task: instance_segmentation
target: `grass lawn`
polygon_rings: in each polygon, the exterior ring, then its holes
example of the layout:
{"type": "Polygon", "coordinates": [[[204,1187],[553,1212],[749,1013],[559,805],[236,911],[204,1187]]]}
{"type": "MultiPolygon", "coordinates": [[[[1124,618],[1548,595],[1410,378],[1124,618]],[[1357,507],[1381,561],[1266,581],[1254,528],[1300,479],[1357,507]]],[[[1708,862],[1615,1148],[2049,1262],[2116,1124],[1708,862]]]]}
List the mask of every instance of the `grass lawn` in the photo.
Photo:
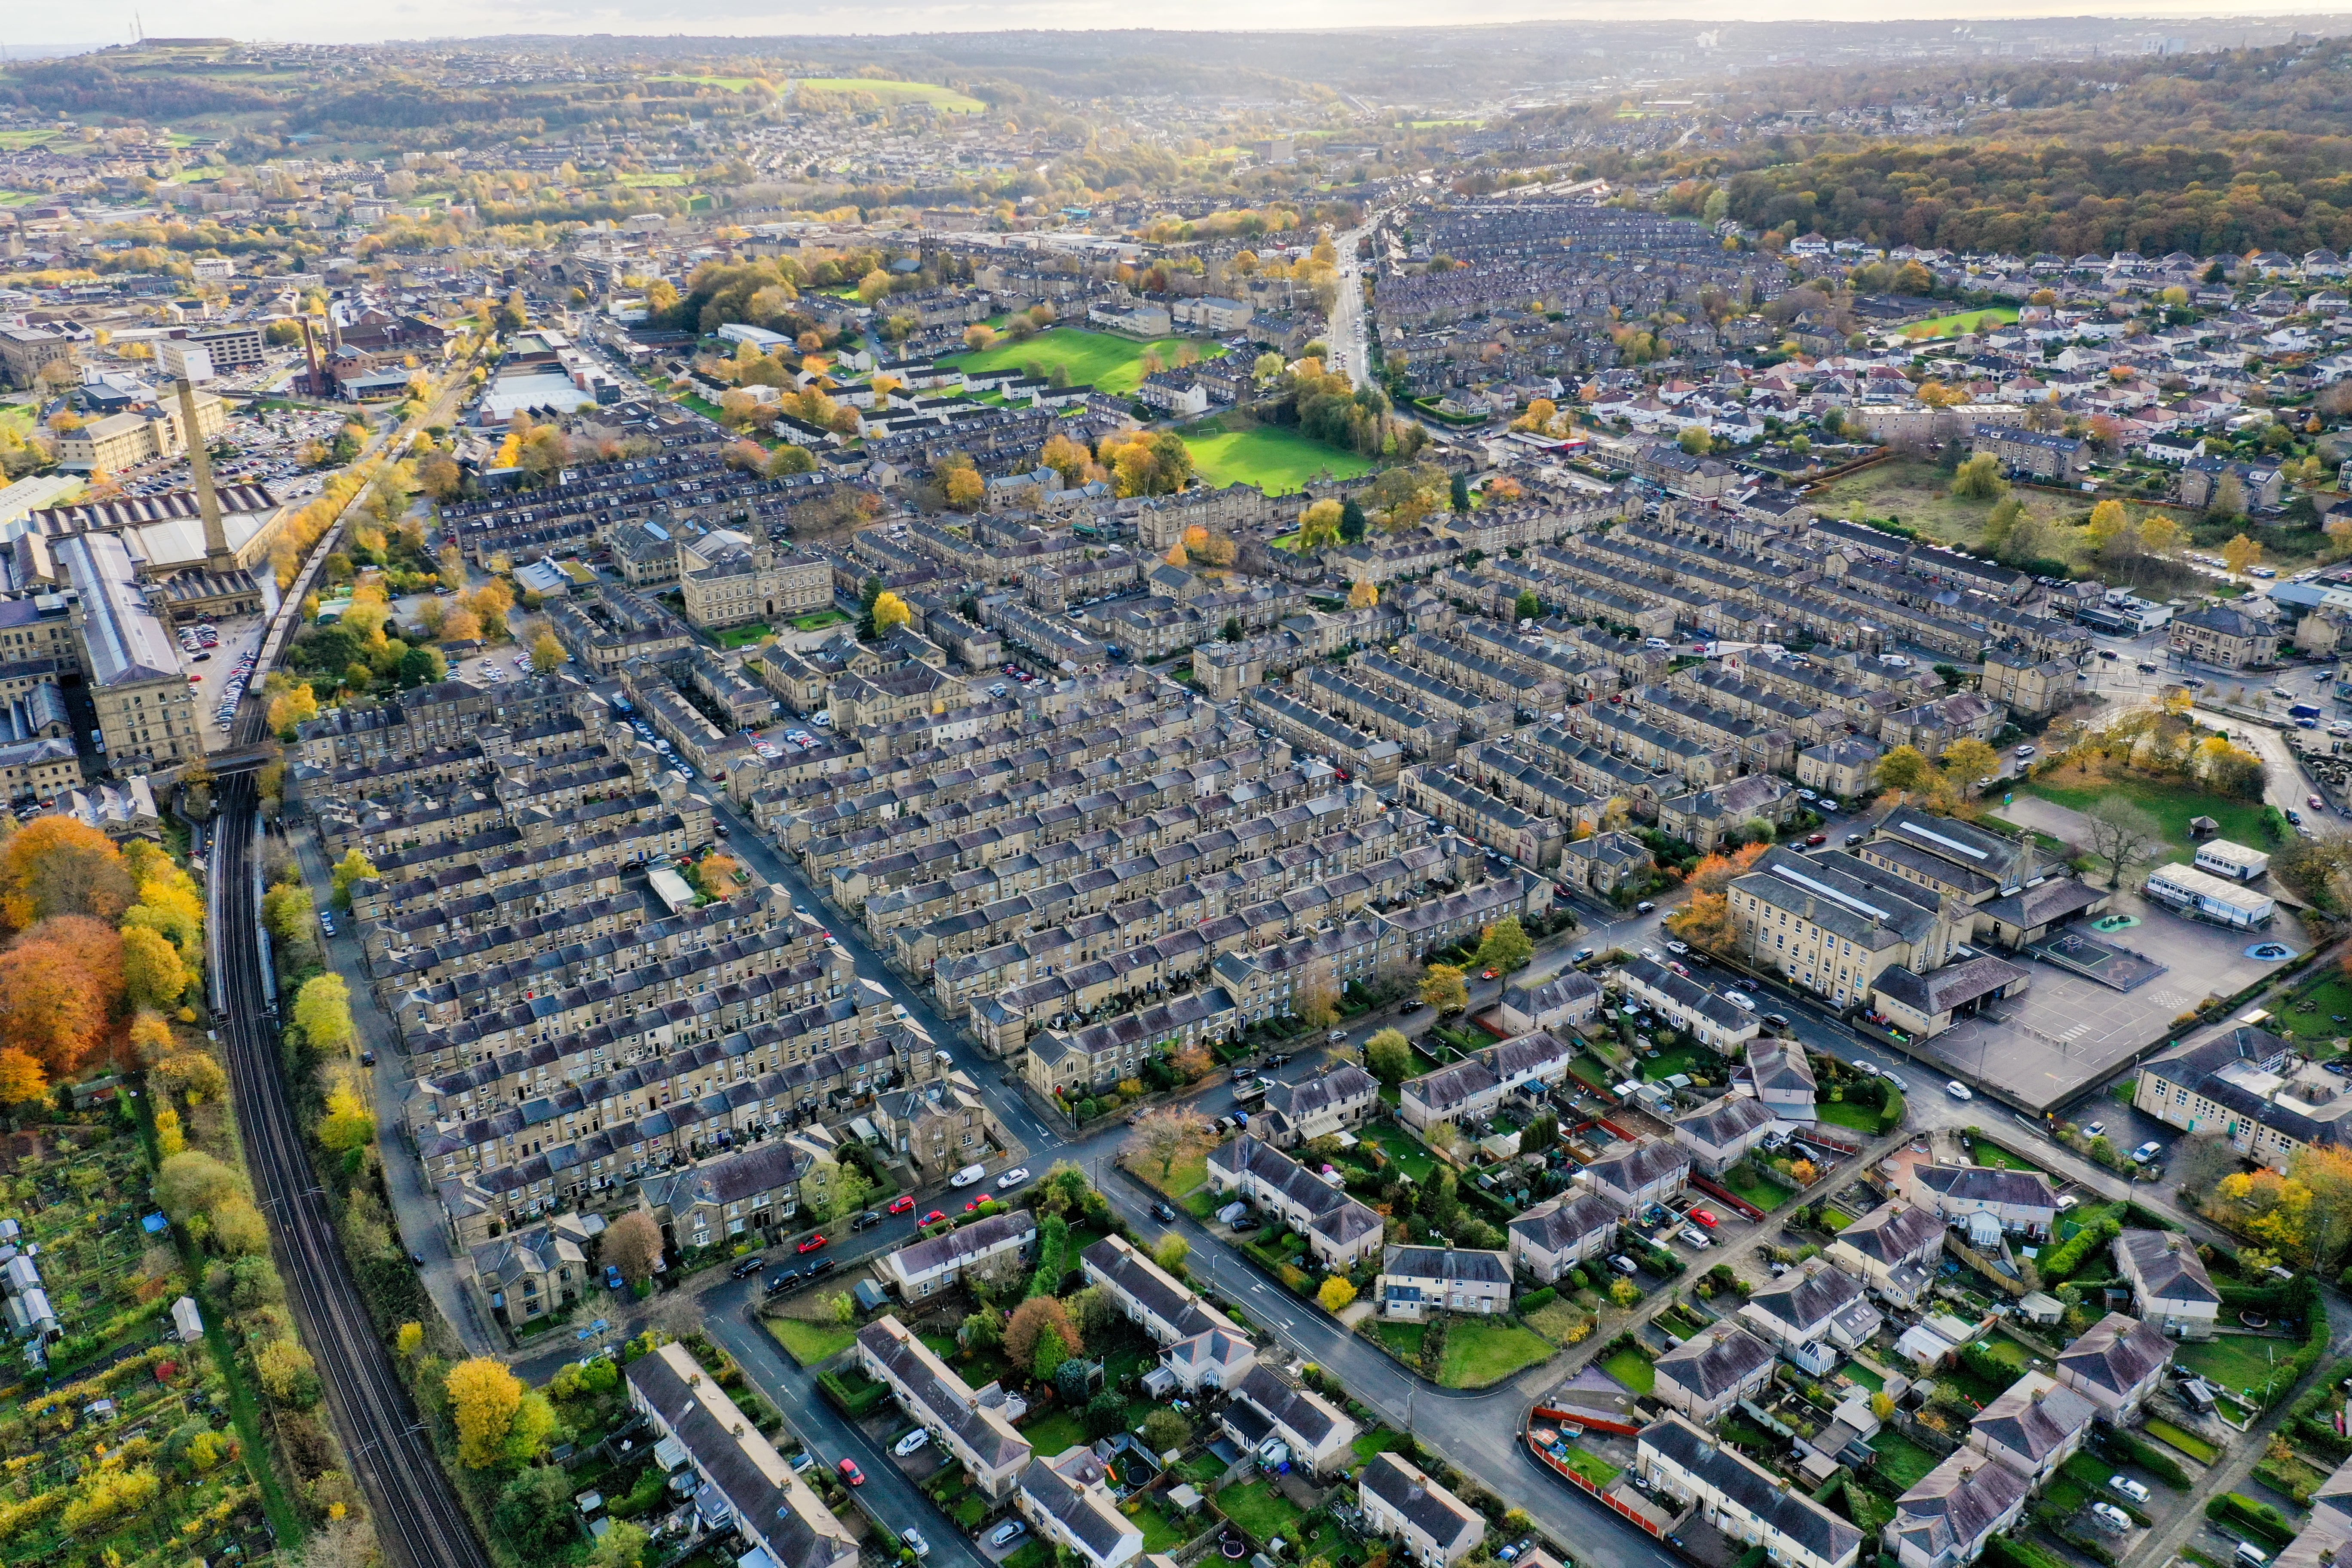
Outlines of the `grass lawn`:
{"type": "Polygon", "coordinates": [[[2142,1423],[2145,1434],[2174,1447],[2204,1464],[2212,1464],[2220,1456],[2220,1450],[2209,1442],[2161,1418],[2148,1418],[2142,1423]]]}
{"type": "MultiPolygon", "coordinates": [[[[716,87],[739,93],[749,89],[759,79],[745,77],[726,77],[712,75],[667,75],[647,78],[649,81],[680,82],[716,87]]],[[[624,177],[635,184],[637,179],[658,180],[663,176],[624,177]]],[[[682,183],[683,176],[674,176],[682,183]]]]}
{"type": "Polygon", "coordinates": [[[1391,1352],[1410,1363],[1418,1363],[1426,1330],[1426,1324],[1418,1323],[1381,1321],[1379,1331],[1382,1342],[1391,1352]]]}
{"type": "Polygon", "coordinates": [[[733,648],[751,646],[772,635],[772,628],[764,623],[755,623],[717,630],[712,634],[723,647],[733,648]]]}
{"type": "MultiPolygon", "coordinates": [[[[1876,465],[1835,481],[1813,497],[1821,515],[1846,519],[1860,515],[1864,521],[1895,521],[1937,542],[1973,547],[1980,543],[1993,501],[1964,500],[1948,494],[1951,478],[1933,464],[1898,459],[1876,465]]],[[[2087,515],[2090,497],[2076,504],[2045,492],[2020,488],[2013,492],[2029,513],[2050,522],[2087,515]]]]}
{"type": "MultiPolygon", "coordinates": [[[[983,111],[987,104],[949,87],[929,83],[856,78],[796,78],[793,87],[839,93],[866,93],[886,102],[922,100],[948,112],[976,113],[983,111]]],[[[722,85],[742,79],[698,79],[722,85]]]]}
{"type": "Polygon", "coordinates": [[[1171,1551],[1192,1538],[1183,1526],[1170,1519],[1149,1496],[1122,1509],[1143,1531],[1143,1550],[1148,1553],[1171,1551]]]}
{"type": "Polygon", "coordinates": [[[1985,1140],[1969,1139],[1968,1142],[1972,1160],[1980,1166],[2034,1173],[2041,1173],[2041,1168],[2000,1146],[1985,1140]]]}
{"type": "Polygon", "coordinates": [[[1651,1357],[1634,1347],[1622,1347],[1601,1362],[1601,1368],[1631,1391],[1644,1397],[1654,1394],[1655,1380],[1654,1366],[1651,1357]]]}
{"type": "Polygon", "coordinates": [[[2224,1388],[2242,1392],[2259,1402],[2267,1398],[2272,1383],[2291,1377],[2290,1357],[2294,1346],[2289,1342],[2250,1335],[2221,1333],[2210,1340],[2181,1342],[2176,1352],[2176,1362],[2224,1388]]]}
{"type": "Polygon", "coordinates": [[[2352,1024],[2336,1022],[2339,1017],[2352,1019],[2352,981],[2332,971],[2320,984],[2299,993],[2276,1009],[2280,1021],[2299,1038],[2339,1037],[2352,1033],[2352,1024]]]}
{"type": "Polygon", "coordinates": [[[1868,1444],[1876,1456],[1878,1470],[1897,1492],[1906,1491],[1935,1468],[1938,1459],[1924,1447],[1889,1427],[1884,1429],[1868,1444]]]}
{"type": "Polygon", "coordinates": [[[2023,792],[2079,811],[2105,796],[2117,795],[2130,801],[2154,816],[2173,848],[2186,858],[2193,855],[2194,842],[2188,828],[2191,817],[2207,815],[2219,823],[2222,838],[2259,847],[2267,843],[2261,827],[2262,803],[2213,794],[2167,782],[2126,777],[2062,784],[2042,779],[2017,786],[2023,792]]]}
{"type": "Polygon", "coordinates": [[[1822,1121],[1875,1137],[1880,1112],[1875,1109],[1844,1101],[1822,1101],[1817,1104],[1816,1110],[1822,1121]]]}
{"type": "Polygon", "coordinates": [[[1567,1458],[1568,1468],[1598,1488],[1604,1489],[1622,1472],[1621,1468],[1578,1447],[1571,1445],[1567,1458]]]}
{"type": "Polygon", "coordinates": [[[1303,1510],[1275,1489],[1269,1481],[1262,1478],[1244,1486],[1232,1487],[1216,1495],[1216,1503],[1228,1518],[1261,1546],[1277,1534],[1291,1540],[1303,1510]]]}
{"type": "Polygon", "coordinates": [[[1334,479],[1353,479],[1371,471],[1373,465],[1366,459],[1297,433],[1275,426],[1260,426],[1249,430],[1183,437],[1199,473],[1209,482],[1221,487],[1240,481],[1256,484],[1270,495],[1299,490],[1308,481],[1328,471],[1334,479]]]}
{"type": "Polygon", "coordinates": [[[1206,1156],[1204,1152],[1176,1162],[1170,1167],[1164,1181],[1157,1161],[1142,1160],[1128,1162],[1128,1168],[1148,1184],[1174,1197],[1181,1197],[1202,1186],[1206,1179],[1206,1156]]]}
{"type": "Polygon", "coordinates": [[[1856,1361],[1850,1360],[1840,1368],[1843,1375],[1853,1382],[1875,1392],[1884,1392],[1885,1380],[1882,1375],[1856,1361]]]}
{"type": "Polygon", "coordinates": [[[1206,358],[1222,354],[1222,348],[1197,340],[1171,337],[1149,342],[1066,325],[1053,328],[1020,342],[1003,341],[986,350],[945,357],[939,363],[953,364],[968,372],[1038,366],[1048,374],[1057,366],[1066,370],[1072,382],[1113,394],[1132,394],[1145,376],[1141,363],[1145,353],[1156,350],[1164,363],[1173,364],[1178,347],[1188,342],[1206,358]]]}
{"type": "Polygon", "coordinates": [[[1205,1451],[1181,1465],[1178,1473],[1199,1488],[1205,1489],[1222,1477],[1227,1467],[1224,1461],[1205,1451]]]}
{"type": "Polygon", "coordinates": [[[1706,1078],[1710,1083],[1720,1081],[1726,1070],[1725,1060],[1711,1049],[1696,1044],[1685,1043],[1660,1051],[1655,1058],[1643,1060],[1641,1065],[1641,1076],[1644,1081],[1656,1081],[1679,1073],[1706,1078]]]}
{"type": "Polygon", "coordinates": [[[1722,1185],[1758,1208],[1769,1213],[1789,1200],[1794,1191],[1769,1174],[1744,1162],[1729,1170],[1719,1179],[1722,1185]]]}
{"type": "Polygon", "coordinates": [[[849,616],[838,610],[826,610],[794,619],[792,624],[797,630],[811,631],[848,622],[849,616]]]}
{"type": "Polygon", "coordinates": [[[1486,1387],[1550,1359],[1555,1351],[1551,1344],[1528,1328],[1507,1322],[1459,1321],[1449,1331],[1439,1375],[1441,1385],[1454,1388],[1486,1387]]]}
{"type": "Polygon", "coordinates": [[[850,1348],[855,1337],[852,1331],[831,1324],[819,1324],[790,1318],[770,1318],[766,1320],[772,1333],[802,1367],[812,1367],[850,1348]]]}
{"type": "Polygon", "coordinates": [[[646,172],[625,173],[621,177],[620,184],[632,188],[682,187],[690,184],[690,176],[679,172],[646,172]]]}
{"type": "Polygon", "coordinates": [[[1914,323],[1900,329],[1903,336],[1914,340],[1952,336],[1996,324],[2009,324],[2016,321],[2020,313],[2016,308],[2003,306],[1959,312],[1914,323]]]}
{"type": "Polygon", "coordinates": [[[1408,1450],[1412,1439],[1407,1435],[1384,1426],[1377,1426],[1360,1434],[1351,1446],[1360,1459],[1368,1461],[1381,1452],[1408,1450]]]}
{"type": "Polygon", "coordinates": [[[1034,1453],[1049,1457],[1066,1452],[1070,1447],[1085,1444],[1087,1440],[1078,1412],[1063,1406],[1020,1427],[1020,1435],[1029,1442],[1034,1453]]]}
{"type": "Polygon", "coordinates": [[[1528,1324],[1556,1344],[1565,1346],[1570,1342],[1570,1337],[1590,1316],[1570,1298],[1563,1297],[1527,1316],[1528,1324]]]}
{"type": "Polygon", "coordinates": [[[1409,1133],[1391,1124],[1360,1131],[1360,1136],[1380,1147],[1401,1172],[1417,1184],[1427,1181],[1435,1168],[1436,1159],[1409,1133]]]}

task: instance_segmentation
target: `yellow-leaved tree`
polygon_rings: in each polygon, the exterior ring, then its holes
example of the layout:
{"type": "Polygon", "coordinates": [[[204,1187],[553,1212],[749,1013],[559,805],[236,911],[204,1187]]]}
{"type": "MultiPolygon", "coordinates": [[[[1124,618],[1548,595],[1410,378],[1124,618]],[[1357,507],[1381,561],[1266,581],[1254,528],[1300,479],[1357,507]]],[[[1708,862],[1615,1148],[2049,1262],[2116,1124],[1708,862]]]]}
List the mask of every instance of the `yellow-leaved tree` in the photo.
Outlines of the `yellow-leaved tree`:
{"type": "Polygon", "coordinates": [[[449,1371],[445,1383],[459,1439],[461,1461],[471,1468],[486,1468],[500,1461],[522,1401],[524,1384],[504,1363],[491,1357],[476,1357],[458,1363],[449,1371]]]}

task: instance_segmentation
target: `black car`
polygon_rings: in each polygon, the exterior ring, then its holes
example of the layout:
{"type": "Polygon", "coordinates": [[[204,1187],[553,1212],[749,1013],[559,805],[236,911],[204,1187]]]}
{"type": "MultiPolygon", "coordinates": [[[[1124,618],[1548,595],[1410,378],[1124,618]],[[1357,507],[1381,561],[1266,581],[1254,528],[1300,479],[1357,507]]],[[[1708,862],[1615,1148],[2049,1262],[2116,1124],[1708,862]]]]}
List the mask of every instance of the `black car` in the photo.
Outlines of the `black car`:
{"type": "Polygon", "coordinates": [[[790,1289],[799,1283],[802,1278],[801,1271],[796,1268],[786,1268],[768,1278],[765,1286],[766,1294],[772,1295],[790,1289]]]}
{"type": "Polygon", "coordinates": [[[835,1268],[837,1260],[830,1257],[819,1258],[807,1266],[803,1274],[804,1279],[812,1281],[835,1268]]]}
{"type": "Polygon", "coordinates": [[[1778,1028],[1786,1029],[1790,1026],[1790,1020],[1782,1014],[1774,1012],[1762,1015],[1762,1021],[1778,1028]]]}
{"type": "Polygon", "coordinates": [[[1176,1219],[1176,1213],[1172,1206],[1164,1202],[1156,1202],[1151,1205],[1150,1213],[1154,1219],[1162,1223],[1172,1224],[1176,1219]]]}
{"type": "Polygon", "coordinates": [[[856,1216],[851,1223],[851,1229],[856,1232],[882,1223],[884,1217],[880,1211],[867,1210],[856,1216]]]}
{"type": "Polygon", "coordinates": [[[730,1278],[740,1279],[759,1272],[766,1264],[761,1255],[752,1254],[740,1259],[730,1268],[730,1278]]]}

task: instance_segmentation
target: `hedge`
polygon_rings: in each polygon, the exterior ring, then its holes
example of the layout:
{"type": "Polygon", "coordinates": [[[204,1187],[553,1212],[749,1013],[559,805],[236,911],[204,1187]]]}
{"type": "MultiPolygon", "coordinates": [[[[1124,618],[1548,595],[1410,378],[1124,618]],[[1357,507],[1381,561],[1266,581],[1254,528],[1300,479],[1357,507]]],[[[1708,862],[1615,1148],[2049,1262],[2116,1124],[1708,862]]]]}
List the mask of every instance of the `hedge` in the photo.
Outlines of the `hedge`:
{"type": "Polygon", "coordinates": [[[2282,1547],[2294,1541],[2297,1530],[2273,1505],[2260,1502],[2241,1493],[2232,1492],[2212,1499],[2206,1507],[2207,1517],[2218,1523],[2230,1523],[2273,1547],[2282,1547]]]}
{"type": "Polygon", "coordinates": [[[2132,1432],[2117,1428],[2106,1430],[2108,1444],[2128,1462],[2152,1474],[2168,1486],[2177,1489],[2186,1489],[2190,1484],[2190,1478],[2179,1463],[2132,1432]]]}
{"type": "Polygon", "coordinates": [[[1889,1085],[1884,1097],[1876,1131],[1881,1137],[1894,1132],[1902,1125],[1906,1110],[1904,1095],[1889,1085]]]}
{"type": "Polygon", "coordinates": [[[2337,1431],[2333,1418],[2336,1406],[2335,1392],[2346,1377],[2352,1376],[2352,1359],[2337,1361],[2303,1397],[2297,1400],[2291,1408],[2284,1426],[2294,1439],[2338,1464],[2352,1456],[2352,1438],[2337,1431]]]}
{"type": "Polygon", "coordinates": [[[1998,1568],[2069,1568],[2063,1560],[2030,1542],[2012,1535],[1996,1535],[1988,1541],[1981,1559],[1998,1568]]]}
{"type": "Polygon", "coordinates": [[[874,1410],[889,1393],[887,1385],[853,1370],[851,1373],[861,1386],[853,1388],[847,1379],[838,1373],[827,1370],[817,1374],[821,1391],[845,1414],[855,1419],[861,1419],[874,1410]]]}
{"type": "Polygon", "coordinates": [[[1527,1293],[1518,1299],[1517,1310],[1522,1316],[1539,1310],[1557,1300],[1558,1291],[1556,1288],[1547,1287],[1527,1293]]]}
{"type": "Polygon", "coordinates": [[[2132,1227],[2169,1231],[2178,1231],[2181,1229],[2179,1223],[2146,1207],[2136,1199],[2126,1201],[2125,1219],[2132,1227]]]}
{"type": "Polygon", "coordinates": [[[2122,1227],[2119,1222],[2112,1216],[2104,1216],[2078,1231],[2074,1237],[2044,1255],[2038,1260],[2040,1272],[2046,1285],[2067,1279],[2080,1267],[2093,1248],[2103,1247],[2119,1235],[2122,1227]]]}

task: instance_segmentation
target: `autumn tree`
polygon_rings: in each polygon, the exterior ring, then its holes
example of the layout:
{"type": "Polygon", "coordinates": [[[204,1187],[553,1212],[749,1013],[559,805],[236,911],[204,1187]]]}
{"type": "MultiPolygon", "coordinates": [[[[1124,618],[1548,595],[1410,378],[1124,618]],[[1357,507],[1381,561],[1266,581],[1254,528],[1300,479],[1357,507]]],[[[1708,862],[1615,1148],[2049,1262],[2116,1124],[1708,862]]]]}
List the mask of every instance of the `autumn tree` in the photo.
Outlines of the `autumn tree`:
{"type": "Polygon", "coordinates": [[[1895,748],[1880,758],[1874,770],[1874,780],[1882,788],[1895,790],[1900,797],[1932,793],[1940,778],[1933,765],[1916,747],[1906,744],[1895,748]]]}
{"type": "Polygon", "coordinates": [[[1302,553],[1323,550],[1338,543],[1339,540],[1342,506],[1338,500],[1327,499],[1312,502],[1300,515],[1297,545],[1302,553]]]}
{"type": "Polygon", "coordinates": [[[1381,593],[1378,584],[1369,580],[1359,580],[1350,587],[1348,603],[1350,609],[1360,609],[1372,607],[1380,602],[1381,593]]]}
{"type": "Polygon", "coordinates": [[[1701,891],[1694,893],[1683,907],[1667,915],[1664,924],[1679,938],[1695,947],[1713,952],[1727,952],[1734,943],[1736,932],[1730,915],[1727,894],[1718,891],[1701,891]]]}
{"type": "Polygon", "coordinates": [[[143,927],[131,927],[121,932],[124,975],[130,1000],[138,1006],[161,1010],[175,1007],[189,984],[189,975],[177,949],[163,936],[143,927]]]}
{"type": "Polygon", "coordinates": [[[942,490],[946,503],[956,510],[970,512],[977,508],[985,495],[985,482],[974,468],[960,467],[949,470],[944,477],[942,490]]]}
{"type": "Polygon", "coordinates": [[[1459,1011],[1467,1007],[1469,1001],[1464,971],[1456,966],[1440,963],[1428,965],[1420,984],[1419,992],[1423,1004],[1443,1013],[1459,1011]]]}
{"type": "Polygon", "coordinates": [[[872,611],[875,631],[877,637],[887,637],[896,627],[911,624],[913,611],[896,593],[886,590],[877,597],[872,611]]]}
{"type": "Polygon", "coordinates": [[[534,672],[549,673],[561,668],[566,660],[567,655],[560,640],[551,630],[542,629],[534,640],[530,656],[530,662],[534,672]]]}
{"type": "Polygon", "coordinates": [[[2241,531],[2222,545],[2221,552],[2225,565],[2231,573],[2242,575],[2252,567],[2262,563],[2263,556],[2263,545],[2241,531]]]}
{"type": "Polygon", "coordinates": [[[357,1031],[351,1009],[349,988],[340,974],[331,971],[310,978],[297,994],[292,1017],[310,1048],[324,1055],[345,1054],[356,1046],[357,1031]]]}
{"type": "Polygon", "coordinates": [[[1768,844],[1758,843],[1726,851],[1717,851],[1702,858],[1686,878],[1686,885],[1699,892],[1720,895],[1738,878],[1747,874],[1770,847],[1768,844]]]}
{"type": "Polygon", "coordinates": [[[0,956],[0,1047],[16,1050],[37,1061],[54,1081],[70,1078],[102,1044],[109,1022],[110,999],[68,948],[51,942],[22,940],[0,956]]]}
{"type": "Polygon", "coordinates": [[[1353,1302],[1358,1293],[1354,1286],[1342,1275],[1334,1274],[1326,1279],[1318,1293],[1318,1300],[1327,1311],[1336,1314],[1353,1302]]]}
{"type": "Polygon", "coordinates": [[[352,888],[357,881],[374,879],[380,874],[377,867],[359,847],[353,845],[331,869],[332,884],[331,901],[338,910],[348,912],[352,907],[352,888]]]}
{"type": "Polygon", "coordinates": [[[2151,814],[2123,795],[2105,795],[2094,802],[2079,813],[2084,823],[2084,850],[2094,858],[2107,865],[2111,887],[2119,888],[2123,879],[2133,868],[2146,863],[2165,842],[2162,826],[2151,814]]]}
{"type": "Polygon", "coordinates": [[[2352,1151],[2335,1143],[2311,1143],[2299,1148],[2289,1159],[2288,1175],[2312,1193],[2306,1236],[2313,1265],[2324,1275],[2335,1275],[2352,1246],[2352,1151]]]}
{"type": "Polygon", "coordinates": [[[1020,1368],[1034,1367],[1040,1339],[1048,1332],[1058,1336],[1065,1354],[1081,1353],[1085,1344],[1062,1299],[1050,1295],[1039,1295],[1024,1300],[1006,1321],[1001,1348],[1012,1365],[1020,1368]]]}
{"type": "Polygon", "coordinates": [[[1948,778],[1962,788],[1998,775],[2002,764],[2000,755],[1986,742],[1973,738],[1963,738],[1947,747],[1941,756],[1942,768],[1948,778]]]}
{"type": "Polygon", "coordinates": [[[1971,457],[1960,463],[1949,488],[1951,495],[1961,499],[1991,501],[2007,493],[2009,487],[2001,474],[1997,458],[1992,453],[1982,453],[1971,457]]]}
{"type": "Polygon", "coordinates": [[[1140,1116],[1126,1141],[1125,1151],[1130,1159],[1157,1168],[1161,1184],[1169,1180],[1174,1165],[1206,1149],[1211,1142],[1209,1120],[1198,1111],[1179,1105],[1152,1110],[1140,1116]]]}
{"type": "Polygon", "coordinates": [[[1480,944],[1471,962],[1481,970],[1491,969],[1507,974],[1525,966],[1533,957],[1533,942],[1526,935],[1517,916],[1511,915],[1484,929],[1480,944]]]}
{"type": "Polygon", "coordinates": [[[136,899],[137,889],[121,850],[102,833],[74,816],[56,814],[38,816],[15,833],[0,851],[0,910],[10,925],[21,930],[52,915],[82,915],[113,925],[136,899]]]}
{"type": "Polygon", "coordinates": [[[470,1468],[486,1468],[500,1461],[522,1401],[524,1384],[503,1363],[485,1355],[462,1362],[448,1372],[445,1384],[459,1440],[461,1460],[470,1468]]]}

